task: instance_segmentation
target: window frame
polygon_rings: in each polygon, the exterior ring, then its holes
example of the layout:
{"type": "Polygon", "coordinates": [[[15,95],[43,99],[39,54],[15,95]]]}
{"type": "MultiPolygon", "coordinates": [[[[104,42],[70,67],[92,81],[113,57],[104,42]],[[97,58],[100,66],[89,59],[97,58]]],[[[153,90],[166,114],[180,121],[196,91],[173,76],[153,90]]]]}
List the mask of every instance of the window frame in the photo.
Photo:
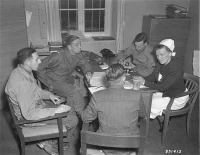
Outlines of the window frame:
{"type": "MultiPolygon", "coordinates": [[[[112,19],[111,20],[112,12],[112,0],[105,0],[105,21],[104,25],[105,31],[103,32],[85,32],[85,24],[84,20],[85,22],[84,16],[85,18],[84,10],[85,6],[84,5],[84,0],[77,0],[78,4],[78,30],[82,32],[85,37],[98,36],[110,36],[111,34],[111,27],[112,21],[111,23],[112,19]]],[[[61,33],[66,33],[69,31],[62,31],[61,29],[61,33]]],[[[59,11],[62,10],[64,9],[59,9],[59,11]]],[[[61,22],[61,19],[60,20],[61,22]]]]}

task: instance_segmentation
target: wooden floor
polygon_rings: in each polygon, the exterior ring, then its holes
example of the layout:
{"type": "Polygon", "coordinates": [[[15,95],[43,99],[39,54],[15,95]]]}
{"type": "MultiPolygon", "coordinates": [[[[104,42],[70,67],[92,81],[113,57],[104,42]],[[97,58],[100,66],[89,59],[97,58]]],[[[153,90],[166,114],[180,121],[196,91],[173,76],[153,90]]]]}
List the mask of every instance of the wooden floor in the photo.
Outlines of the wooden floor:
{"type": "MultiPolygon", "coordinates": [[[[186,136],[185,125],[185,116],[176,118],[177,119],[172,119],[168,129],[165,143],[162,147],[160,144],[160,139],[161,135],[159,131],[158,132],[159,128],[157,120],[154,120],[150,121],[150,126],[148,138],[147,143],[144,154],[147,155],[162,155],[171,154],[176,155],[174,154],[189,155],[199,155],[198,151],[199,143],[199,105],[198,101],[195,105],[192,116],[192,118],[190,126],[190,137],[188,140],[186,136]]],[[[9,111],[7,108],[2,109],[4,110],[0,110],[0,155],[20,155],[18,144],[18,142],[14,135],[10,122],[11,119],[9,111]]],[[[29,155],[47,155],[47,153],[37,147],[36,144],[28,144],[26,148],[26,154],[29,155]]],[[[79,155],[79,148],[75,139],[72,144],[72,147],[67,151],[65,151],[65,155],[79,155]]]]}

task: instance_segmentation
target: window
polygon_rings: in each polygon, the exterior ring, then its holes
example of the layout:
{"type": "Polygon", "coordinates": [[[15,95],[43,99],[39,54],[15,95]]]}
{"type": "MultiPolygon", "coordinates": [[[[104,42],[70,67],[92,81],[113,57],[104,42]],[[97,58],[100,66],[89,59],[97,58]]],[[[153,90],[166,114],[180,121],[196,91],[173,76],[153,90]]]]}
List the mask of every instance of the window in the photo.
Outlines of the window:
{"type": "Polygon", "coordinates": [[[111,20],[111,12],[112,14],[111,6],[111,0],[60,0],[59,3],[60,20],[61,24],[61,29],[62,33],[64,33],[70,30],[81,30],[85,36],[109,36],[110,34],[111,20]]]}

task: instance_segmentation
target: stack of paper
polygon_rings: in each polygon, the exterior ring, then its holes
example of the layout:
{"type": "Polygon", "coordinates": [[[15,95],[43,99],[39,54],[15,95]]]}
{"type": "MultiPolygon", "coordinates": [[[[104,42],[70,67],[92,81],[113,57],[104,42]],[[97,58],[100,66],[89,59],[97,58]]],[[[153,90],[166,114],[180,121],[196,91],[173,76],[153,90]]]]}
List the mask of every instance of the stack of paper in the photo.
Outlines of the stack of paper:
{"type": "Polygon", "coordinates": [[[93,74],[91,79],[90,80],[90,85],[93,86],[105,86],[106,85],[105,72],[94,72],[94,74],[93,74]]]}
{"type": "Polygon", "coordinates": [[[106,64],[102,64],[104,65],[100,65],[101,69],[103,69],[103,70],[108,68],[110,67],[106,64]]]}
{"type": "Polygon", "coordinates": [[[93,148],[87,148],[87,155],[105,155],[102,150],[100,150],[93,148]]]}
{"type": "Polygon", "coordinates": [[[92,95],[95,91],[96,92],[100,90],[106,89],[106,87],[102,86],[98,86],[100,87],[90,87],[89,89],[92,95]]]}
{"type": "Polygon", "coordinates": [[[129,83],[131,82],[125,81],[124,88],[125,89],[132,89],[133,88],[133,84],[129,83]]]}

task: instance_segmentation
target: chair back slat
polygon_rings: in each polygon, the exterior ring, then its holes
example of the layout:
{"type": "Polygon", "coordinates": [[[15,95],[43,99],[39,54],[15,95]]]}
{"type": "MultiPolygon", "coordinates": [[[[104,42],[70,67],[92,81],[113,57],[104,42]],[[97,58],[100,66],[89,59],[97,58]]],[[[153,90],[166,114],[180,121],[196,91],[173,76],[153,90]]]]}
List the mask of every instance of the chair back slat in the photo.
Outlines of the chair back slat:
{"type": "Polygon", "coordinates": [[[7,96],[7,102],[8,100],[9,107],[13,120],[18,134],[20,138],[21,143],[23,140],[24,142],[24,137],[22,133],[22,130],[19,124],[17,123],[21,120],[18,120],[16,115],[15,114],[12,102],[9,96],[7,96]]]}
{"type": "Polygon", "coordinates": [[[138,149],[138,155],[142,155],[143,154],[146,140],[146,121],[145,119],[141,119],[139,124],[140,128],[140,134],[123,136],[109,135],[111,134],[92,132],[93,131],[88,131],[89,124],[85,123],[84,122],[82,127],[81,134],[81,155],[86,155],[87,145],[92,145],[104,147],[119,148],[120,151],[120,148],[134,148],[138,149]]]}
{"type": "MultiPolygon", "coordinates": [[[[94,133],[89,132],[85,131],[86,132],[82,132],[82,136],[86,137],[85,138],[85,142],[88,144],[102,146],[108,147],[125,148],[138,148],[140,144],[140,140],[141,136],[140,135],[132,136],[115,136],[105,135],[94,133]]],[[[143,138],[145,138],[144,135],[143,138]]]]}
{"type": "Polygon", "coordinates": [[[16,126],[17,125],[18,120],[16,115],[15,114],[14,110],[11,99],[10,100],[9,96],[7,96],[7,99],[9,107],[13,120],[16,126]]]}
{"type": "Polygon", "coordinates": [[[185,85],[188,90],[189,91],[193,91],[193,93],[189,94],[189,98],[188,103],[190,107],[190,109],[192,109],[196,100],[197,97],[199,93],[199,85],[193,80],[187,77],[184,77],[185,83],[185,85]]]}

